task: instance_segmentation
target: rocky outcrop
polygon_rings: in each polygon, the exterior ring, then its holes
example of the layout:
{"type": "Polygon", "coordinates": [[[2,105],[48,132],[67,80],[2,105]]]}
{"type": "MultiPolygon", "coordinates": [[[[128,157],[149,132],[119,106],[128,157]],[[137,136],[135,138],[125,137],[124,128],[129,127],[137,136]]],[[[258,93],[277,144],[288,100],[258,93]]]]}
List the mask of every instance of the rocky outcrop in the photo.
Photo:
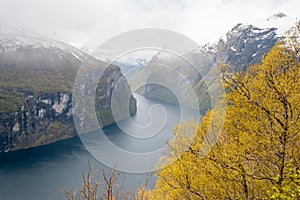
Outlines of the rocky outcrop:
{"type": "MultiPolygon", "coordinates": [[[[73,116],[73,86],[76,76],[78,70],[84,63],[96,67],[98,72],[103,74],[97,86],[95,102],[99,123],[103,126],[116,122],[112,115],[111,106],[112,93],[117,93],[120,98],[116,105],[121,109],[124,107],[128,109],[125,116],[120,117],[125,118],[136,113],[136,101],[133,97],[126,79],[122,75],[118,66],[111,65],[107,68],[107,64],[92,57],[71,46],[58,41],[53,40],[19,29],[11,28],[0,26],[0,152],[12,151],[47,144],[71,137],[77,134],[74,123],[73,116]]],[[[89,119],[83,118],[82,123],[88,123],[89,119]]],[[[90,80],[88,78],[83,82],[86,86],[90,80]]],[[[88,91],[83,88],[83,92],[88,91]]]]}
{"type": "Polygon", "coordinates": [[[24,92],[23,94],[24,104],[20,106],[17,110],[8,112],[1,112],[0,115],[0,152],[16,150],[40,145],[54,142],[59,140],[68,138],[76,134],[75,126],[73,125],[72,110],[72,94],[66,92],[42,93],[36,95],[31,92],[24,92]]]}
{"type": "Polygon", "coordinates": [[[260,63],[263,55],[267,53],[276,43],[279,39],[276,33],[276,28],[261,29],[251,25],[237,24],[233,29],[226,34],[226,39],[220,39],[216,46],[211,47],[211,51],[215,51],[216,57],[216,61],[219,63],[226,63],[238,71],[243,70],[249,66],[256,63],[260,63]]]}

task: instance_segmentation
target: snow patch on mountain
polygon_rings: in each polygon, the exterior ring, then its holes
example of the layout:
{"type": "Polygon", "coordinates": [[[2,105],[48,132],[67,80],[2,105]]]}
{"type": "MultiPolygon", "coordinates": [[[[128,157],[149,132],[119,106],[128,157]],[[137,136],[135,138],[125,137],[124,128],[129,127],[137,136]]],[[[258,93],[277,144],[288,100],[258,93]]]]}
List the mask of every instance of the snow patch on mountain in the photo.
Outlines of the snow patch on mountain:
{"type": "Polygon", "coordinates": [[[263,27],[273,27],[277,28],[277,30],[276,32],[280,37],[284,35],[291,27],[295,26],[296,20],[297,22],[297,17],[295,16],[286,15],[285,13],[279,12],[268,18],[267,19],[267,20],[261,22],[260,26],[263,27]]]}
{"type": "MultiPolygon", "coordinates": [[[[30,49],[53,49],[56,51],[72,54],[75,59],[80,60],[84,58],[85,54],[68,44],[52,39],[40,34],[38,34],[24,28],[19,27],[15,27],[9,26],[5,24],[0,24],[0,52],[14,52],[18,50],[23,48],[30,49]]],[[[62,57],[62,55],[59,56],[62,57]]]]}

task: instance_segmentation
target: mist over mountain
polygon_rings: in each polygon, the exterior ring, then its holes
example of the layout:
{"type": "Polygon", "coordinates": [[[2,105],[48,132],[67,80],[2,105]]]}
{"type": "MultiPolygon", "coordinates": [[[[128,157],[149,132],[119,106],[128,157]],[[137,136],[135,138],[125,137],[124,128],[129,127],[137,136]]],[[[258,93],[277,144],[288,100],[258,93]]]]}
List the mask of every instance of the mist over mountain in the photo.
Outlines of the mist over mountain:
{"type": "Polygon", "coordinates": [[[286,17],[288,16],[284,13],[282,12],[278,12],[280,13],[276,13],[272,16],[268,18],[267,17],[267,21],[275,20],[286,17]]]}
{"type": "MultiPolygon", "coordinates": [[[[73,120],[72,101],[73,86],[78,69],[83,65],[96,68],[95,73],[104,74],[99,81],[96,96],[96,111],[98,115],[101,127],[115,122],[111,112],[111,106],[110,102],[113,90],[125,99],[120,98],[120,108],[126,104],[125,100],[130,99],[130,114],[134,114],[136,110],[135,100],[132,95],[126,80],[117,66],[111,65],[105,70],[107,64],[94,58],[70,45],[46,37],[21,28],[2,25],[0,27],[0,152],[5,151],[11,151],[50,143],[76,135],[76,132],[73,120]],[[119,86],[115,83],[120,82],[119,86]]],[[[79,119],[82,126],[89,126],[89,121],[88,117],[84,116],[79,119]]],[[[87,79],[81,87],[85,87],[86,89],[82,91],[82,95],[88,91],[87,87],[91,84],[91,80],[87,79]]]]}

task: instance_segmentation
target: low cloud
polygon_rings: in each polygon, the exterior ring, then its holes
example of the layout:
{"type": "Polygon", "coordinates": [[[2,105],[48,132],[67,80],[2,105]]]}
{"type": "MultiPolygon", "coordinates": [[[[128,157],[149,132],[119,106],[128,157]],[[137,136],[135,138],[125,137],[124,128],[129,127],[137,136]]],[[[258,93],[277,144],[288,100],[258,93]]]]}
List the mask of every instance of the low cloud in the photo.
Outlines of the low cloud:
{"type": "Polygon", "coordinates": [[[298,10],[300,3],[298,0],[267,0],[263,1],[259,0],[248,1],[242,0],[217,0],[211,1],[205,0],[154,0],[150,1],[146,0],[112,0],[108,1],[90,0],[25,0],[0,0],[0,20],[8,24],[20,26],[28,28],[56,39],[61,40],[79,47],[85,45],[89,48],[94,48],[104,41],[117,34],[134,29],[150,27],[168,29],[182,33],[201,44],[216,41],[236,24],[240,22],[252,24],[263,27],[275,25],[270,23],[266,22],[267,18],[279,12],[287,14],[294,23],[298,14],[298,10]]]}

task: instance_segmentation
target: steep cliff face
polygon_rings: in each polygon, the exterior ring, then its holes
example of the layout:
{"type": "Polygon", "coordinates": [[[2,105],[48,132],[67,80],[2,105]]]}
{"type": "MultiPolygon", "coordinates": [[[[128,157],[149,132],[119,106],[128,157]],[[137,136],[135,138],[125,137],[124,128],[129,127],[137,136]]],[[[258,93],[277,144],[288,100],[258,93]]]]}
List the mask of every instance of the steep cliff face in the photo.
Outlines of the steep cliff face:
{"type": "MultiPolygon", "coordinates": [[[[117,93],[121,97],[118,103],[119,108],[125,107],[129,98],[129,103],[127,115],[122,117],[127,117],[136,113],[136,104],[126,80],[117,66],[112,65],[105,69],[106,63],[99,61],[75,48],[64,43],[46,38],[24,30],[4,26],[0,26],[0,152],[4,152],[17,150],[50,143],[63,139],[71,137],[77,134],[73,120],[72,105],[72,98],[73,86],[78,69],[84,62],[96,67],[101,72],[105,71],[98,84],[95,101],[96,103],[96,112],[99,113],[99,123],[103,126],[113,123],[114,119],[111,112],[111,103],[112,93],[117,93]],[[123,87],[121,89],[114,83],[122,81],[123,87]]],[[[84,124],[89,119],[82,119],[84,124]]],[[[89,82],[88,78],[85,82],[89,82]]]]}
{"type": "MultiPolygon", "coordinates": [[[[160,52],[152,58],[152,59],[144,69],[144,73],[134,74],[131,79],[138,79],[138,76],[144,76],[146,80],[144,89],[138,91],[147,97],[171,103],[177,103],[176,97],[166,88],[160,85],[150,84],[153,82],[168,82],[168,85],[173,85],[177,87],[177,90],[181,91],[183,98],[188,98],[188,92],[185,85],[191,85],[198,98],[199,109],[204,112],[210,107],[210,97],[208,89],[210,82],[204,81],[203,77],[210,79],[210,77],[206,77],[212,66],[222,63],[229,64],[235,71],[245,70],[248,66],[261,61],[262,55],[267,53],[276,43],[280,39],[276,33],[276,28],[262,29],[255,27],[251,25],[237,24],[232,30],[228,31],[225,38],[220,39],[217,43],[212,45],[208,44],[185,54],[183,56],[190,61],[190,63],[181,61],[183,60],[178,57],[170,55],[164,55],[164,52],[160,52]],[[172,74],[162,70],[158,66],[167,66],[181,74],[185,78],[182,82],[176,78],[169,78],[174,77],[172,74]]],[[[188,102],[185,106],[190,106],[188,102]]]]}
{"type": "Polygon", "coordinates": [[[16,150],[49,143],[53,142],[73,136],[77,133],[73,124],[72,111],[72,98],[71,93],[64,92],[46,93],[41,93],[36,95],[31,92],[24,92],[23,97],[24,103],[14,111],[0,113],[0,143],[1,141],[0,152],[7,151],[16,150]]]}

